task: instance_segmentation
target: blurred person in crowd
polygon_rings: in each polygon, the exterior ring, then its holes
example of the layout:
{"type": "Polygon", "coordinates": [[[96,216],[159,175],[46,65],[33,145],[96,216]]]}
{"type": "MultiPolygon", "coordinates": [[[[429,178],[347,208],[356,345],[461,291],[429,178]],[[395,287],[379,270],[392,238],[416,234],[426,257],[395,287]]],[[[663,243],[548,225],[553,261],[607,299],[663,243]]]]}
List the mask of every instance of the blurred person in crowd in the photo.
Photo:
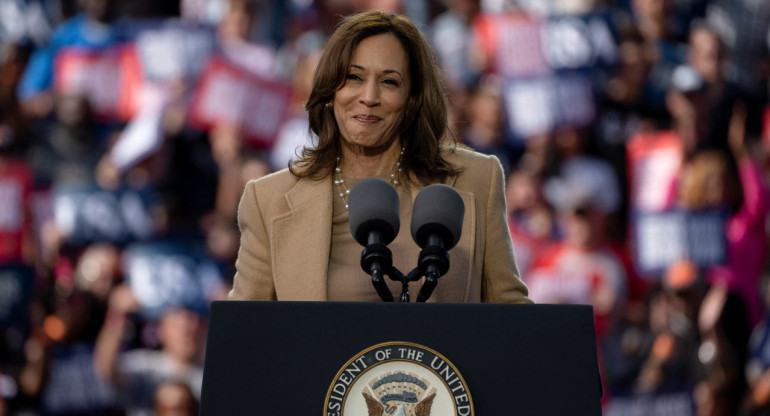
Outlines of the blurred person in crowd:
{"type": "Polygon", "coordinates": [[[238,175],[228,187],[233,193],[225,194],[220,187],[217,197],[217,209],[215,213],[207,218],[204,222],[203,228],[206,235],[206,245],[209,253],[220,262],[227,265],[232,265],[236,259],[239,243],[239,238],[236,218],[237,214],[237,203],[240,192],[235,193],[235,189],[242,190],[250,180],[256,180],[273,172],[261,152],[255,151],[246,151],[240,156],[241,160],[239,166],[238,175]]]}
{"type": "MultiPolygon", "coordinates": [[[[599,216],[602,223],[602,228],[606,229],[605,238],[612,239],[619,235],[617,223],[613,221],[621,208],[622,194],[617,172],[606,159],[598,155],[595,138],[588,128],[565,126],[556,129],[553,136],[549,164],[546,168],[546,177],[543,190],[546,197],[551,204],[558,207],[568,204],[570,200],[581,199],[589,200],[599,216]]],[[[601,244],[607,244],[611,241],[602,241],[601,244]]]]}
{"type": "Polygon", "coordinates": [[[706,147],[703,138],[707,136],[709,127],[708,114],[709,103],[703,80],[693,68],[687,65],[681,65],[673,72],[667,94],[666,102],[671,118],[670,128],[661,128],[651,131],[641,131],[630,138],[627,147],[628,173],[631,211],[662,211],[674,207],[677,197],[677,183],[683,164],[693,156],[698,150],[706,147]]]}
{"type": "Polygon", "coordinates": [[[284,55],[294,54],[292,69],[292,94],[288,117],[284,122],[270,152],[270,166],[273,171],[277,171],[286,167],[292,162],[297,160],[303,148],[312,146],[314,137],[309,128],[308,114],[305,110],[305,105],[312,89],[312,80],[322,53],[324,40],[319,32],[306,32],[298,37],[292,44],[284,47],[284,55]],[[289,52],[290,47],[293,51],[289,52]]]}
{"type": "Polygon", "coordinates": [[[770,3],[765,1],[745,0],[711,0],[706,8],[705,19],[710,27],[716,32],[728,52],[728,56],[725,62],[725,75],[730,81],[735,82],[748,97],[753,106],[762,103],[766,103],[768,99],[768,79],[770,72],[767,68],[770,63],[770,46],[767,41],[770,36],[770,3]]]}
{"type": "Polygon", "coordinates": [[[558,239],[555,213],[543,194],[543,182],[541,177],[532,167],[525,163],[520,163],[507,177],[505,190],[508,215],[508,224],[519,269],[522,276],[527,276],[531,264],[543,249],[558,239]]]}
{"type": "Polygon", "coordinates": [[[155,236],[202,236],[202,222],[216,209],[216,198],[220,172],[210,134],[188,125],[187,115],[194,81],[190,78],[178,77],[167,81],[166,95],[160,108],[152,108],[136,117],[108,143],[109,147],[98,162],[94,175],[99,186],[106,190],[115,190],[125,186],[135,189],[146,189],[156,194],[160,201],[160,208],[155,232],[155,236]]]}
{"type": "Polygon", "coordinates": [[[234,223],[238,203],[242,189],[241,178],[245,161],[244,154],[248,153],[252,154],[258,152],[244,145],[241,128],[231,123],[219,123],[208,133],[212,156],[218,172],[218,180],[216,188],[213,209],[211,214],[214,218],[214,223],[234,223]]]}
{"type": "Polygon", "coordinates": [[[153,184],[153,188],[160,194],[163,201],[164,213],[168,221],[162,234],[166,236],[201,236],[201,222],[215,211],[219,182],[220,171],[207,134],[185,127],[173,135],[166,134],[162,150],[156,155],[159,159],[158,181],[153,184]]]}
{"type": "Polygon", "coordinates": [[[30,48],[17,43],[0,41],[0,122],[8,128],[12,135],[21,145],[26,146],[28,141],[27,137],[29,128],[25,123],[19,104],[16,92],[18,85],[30,55],[30,48]]]}
{"type": "Polygon", "coordinates": [[[178,381],[169,380],[162,383],[156,388],[154,396],[154,404],[153,408],[156,416],[197,416],[199,413],[199,401],[186,383],[178,381]]]}
{"type": "Polygon", "coordinates": [[[763,303],[765,307],[762,320],[753,330],[749,341],[748,358],[746,365],[746,375],[749,391],[746,398],[746,414],[754,416],[770,414],[770,320],[768,316],[770,312],[770,294],[765,281],[763,285],[763,303]]]}
{"type": "Polygon", "coordinates": [[[630,302],[640,302],[643,295],[644,286],[634,272],[624,238],[623,226],[619,221],[618,214],[623,204],[621,188],[615,169],[605,158],[598,155],[595,139],[588,128],[564,126],[555,130],[550,141],[542,188],[543,195],[556,212],[556,234],[561,240],[536,256],[530,272],[529,279],[541,280],[543,296],[550,298],[552,302],[569,302],[570,296],[581,303],[594,305],[597,322],[597,334],[601,337],[624,315],[630,302]],[[577,290],[570,294],[566,285],[573,285],[577,290]],[[561,279],[566,279],[564,288],[557,288],[561,279]],[[573,275],[573,270],[582,272],[573,275]],[[542,272],[543,280],[537,277],[542,272]]]}
{"type": "Polygon", "coordinates": [[[61,49],[69,47],[77,47],[97,50],[106,48],[124,40],[126,35],[120,27],[114,23],[116,17],[115,0],[82,0],[82,12],[67,20],[56,27],[47,46],[34,51],[25,70],[17,90],[19,99],[25,114],[32,117],[43,117],[49,114],[54,105],[53,92],[54,67],[56,55],[61,49]]]}
{"type": "Polygon", "coordinates": [[[120,259],[121,253],[119,248],[115,244],[107,242],[93,243],[84,248],[78,259],[74,270],[75,282],[74,282],[77,289],[88,293],[98,302],[102,305],[105,311],[108,300],[113,288],[118,284],[121,278],[121,272],[120,259]]]}
{"type": "Polygon", "coordinates": [[[646,88],[652,110],[656,113],[664,113],[666,109],[665,104],[665,95],[672,72],[676,66],[686,62],[686,44],[687,25],[677,19],[674,13],[672,0],[631,0],[630,5],[630,15],[619,19],[618,26],[621,34],[638,34],[642,40],[643,54],[648,61],[650,66],[647,77],[646,88]]]}
{"type": "MultiPolygon", "coordinates": [[[[703,82],[703,94],[706,98],[708,108],[704,110],[704,124],[708,125],[700,132],[703,136],[698,139],[703,142],[703,147],[718,148],[728,150],[727,141],[728,130],[734,107],[739,100],[744,99],[739,86],[734,82],[726,78],[724,70],[726,65],[727,53],[721,40],[716,31],[705,22],[695,21],[690,32],[688,54],[688,64],[699,75],[703,82]]],[[[749,124],[759,115],[750,115],[749,124]]],[[[750,110],[755,113],[754,109],[750,110]]]]}
{"type": "Polygon", "coordinates": [[[79,94],[54,94],[54,123],[50,131],[40,136],[30,147],[28,157],[36,176],[36,185],[41,188],[56,187],[57,185],[93,182],[98,164],[107,151],[109,138],[102,135],[103,130],[96,127],[94,116],[87,98],[79,94]]]}
{"type": "Polygon", "coordinates": [[[94,342],[104,315],[103,305],[89,293],[78,289],[71,274],[59,273],[50,292],[52,302],[50,312],[38,323],[24,344],[26,363],[19,376],[19,385],[22,395],[31,399],[34,407],[46,415],[120,415],[119,407],[113,390],[105,383],[97,378],[94,372],[94,342]]]}
{"type": "MultiPolygon", "coordinates": [[[[528,287],[532,300],[537,303],[591,305],[593,309],[597,344],[610,336],[620,320],[624,318],[625,311],[632,285],[630,271],[617,250],[609,245],[605,227],[606,217],[596,199],[589,196],[576,196],[569,201],[562,201],[556,206],[558,223],[562,233],[562,240],[551,243],[542,248],[535,254],[527,273],[523,278],[528,287]]],[[[599,353],[600,372],[605,372],[601,349],[599,353]]],[[[607,394],[603,396],[603,402],[609,399],[611,395],[607,394]]],[[[608,387],[603,379],[603,387],[606,392],[608,387]]]]}
{"type": "MultiPolygon", "coordinates": [[[[53,193],[62,186],[93,184],[97,174],[96,170],[100,160],[106,154],[109,138],[109,129],[103,130],[97,127],[88,101],[84,96],[77,94],[54,94],[54,117],[53,124],[38,135],[27,151],[27,158],[33,170],[35,187],[43,192],[53,193]]],[[[39,240],[39,263],[49,268],[54,266],[65,243],[63,233],[56,221],[53,206],[48,209],[39,209],[40,216],[36,221],[38,228],[36,236],[39,240]]]]}
{"type": "Polygon", "coordinates": [[[18,153],[18,142],[8,125],[0,124],[0,266],[11,264],[34,264],[36,252],[34,243],[31,195],[33,187],[33,172],[29,165],[18,153]]]}
{"type": "Polygon", "coordinates": [[[504,125],[504,116],[502,100],[502,92],[498,80],[491,78],[485,78],[469,92],[470,96],[468,100],[463,123],[457,126],[459,136],[462,143],[479,152],[496,156],[500,161],[507,176],[509,172],[511,163],[515,157],[516,150],[505,140],[504,125]]]}
{"type": "Polygon", "coordinates": [[[743,414],[741,410],[746,386],[743,369],[746,359],[746,350],[749,332],[745,312],[740,299],[722,286],[709,285],[703,269],[688,260],[682,260],[669,265],[662,277],[662,283],[651,290],[649,306],[649,333],[652,337],[647,352],[632,386],[632,391],[645,394],[661,394],[682,391],[690,393],[694,414],[720,416],[743,414]]]}
{"type": "Polygon", "coordinates": [[[727,214],[725,226],[726,248],[726,264],[713,266],[708,271],[710,284],[725,286],[744,302],[751,329],[761,320],[763,307],[760,288],[760,283],[767,253],[767,235],[765,226],[770,210],[770,195],[759,164],[753,158],[749,149],[757,144],[756,140],[746,139],[745,122],[746,112],[742,106],[737,106],[732,119],[728,138],[734,163],[731,163],[729,155],[717,150],[696,153],[683,167],[679,185],[679,205],[686,210],[725,209],[727,214]]]}
{"type": "MultiPolygon", "coordinates": [[[[598,110],[595,132],[597,141],[597,145],[616,173],[620,183],[624,185],[619,187],[621,198],[616,218],[620,224],[627,224],[629,212],[629,190],[627,186],[629,173],[628,152],[627,142],[639,134],[648,134],[659,128],[668,115],[655,101],[654,95],[656,88],[651,83],[650,79],[653,63],[640,34],[634,28],[621,34],[618,46],[619,64],[602,85],[602,92],[597,106],[598,110]]],[[[620,226],[615,236],[622,239],[624,234],[628,233],[628,228],[620,226]]]]}
{"type": "Polygon", "coordinates": [[[725,416],[743,414],[746,409],[747,380],[745,371],[748,357],[748,348],[751,328],[744,304],[739,295],[730,291],[724,284],[711,285],[701,304],[698,319],[698,326],[701,342],[697,355],[705,373],[695,388],[693,394],[697,415],[725,416]]]}
{"type": "Polygon", "coordinates": [[[645,39],[652,42],[664,41],[669,42],[681,42],[685,38],[687,30],[687,25],[682,21],[678,17],[675,13],[674,0],[631,0],[630,3],[633,22],[639,29],[645,39]]]}
{"type": "MultiPolygon", "coordinates": [[[[244,140],[241,126],[234,123],[219,122],[214,125],[208,135],[211,155],[217,171],[217,182],[213,210],[203,215],[202,227],[208,241],[207,244],[217,258],[228,262],[233,261],[238,242],[233,246],[233,240],[237,238],[237,231],[234,227],[238,201],[242,190],[241,176],[246,164],[252,162],[246,158],[245,154],[253,155],[256,151],[244,140]]],[[[275,80],[280,77],[277,52],[272,46],[256,43],[255,26],[266,5],[264,1],[252,0],[228,0],[223,2],[224,14],[222,18],[217,24],[217,41],[221,55],[227,60],[250,74],[266,80],[275,80]]]]}
{"type": "Polygon", "coordinates": [[[534,259],[525,280],[529,288],[532,299],[538,303],[567,303],[593,305],[596,322],[596,333],[598,338],[602,338],[622,315],[629,291],[629,274],[621,259],[607,242],[605,214],[594,198],[583,196],[576,196],[568,201],[563,201],[557,206],[558,218],[563,234],[563,239],[544,248],[534,259]]]}
{"type": "Polygon", "coordinates": [[[170,380],[182,381],[188,386],[196,400],[200,399],[202,380],[204,342],[207,328],[206,318],[199,311],[182,306],[169,305],[163,312],[158,322],[157,333],[160,348],[145,347],[124,349],[124,334],[133,321],[132,316],[140,311],[141,307],[128,285],[119,285],[111,293],[105,320],[95,344],[94,365],[97,375],[114,386],[119,393],[127,415],[151,415],[154,407],[156,391],[161,384],[170,380]]]}
{"type": "MultiPolygon", "coordinates": [[[[238,217],[242,235],[233,288],[229,295],[232,300],[278,299],[357,300],[378,301],[379,297],[369,281],[355,277],[363,273],[358,258],[361,248],[350,233],[347,191],[362,179],[376,177],[390,182],[399,194],[401,222],[409,222],[414,195],[428,183],[447,183],[467,194],[465,203],[486,208],[473,210],[477,218],[465,217],[467,221],[481,221],[484,226],[463,234],[454,250],[453,263],[445,282],[456,282],[460,285],[438,285],[432,297],[438,301],[530,302],[526,288],[519,278],[505,216],[502,167],[496,158],[443,142],[447,131],[447,104],[438,69],[428,43],[415,25],[405,17],[379,11],[371,11],[346,17],[329,40],[314,77],[313,87],[307,105],[311,129],[319,138],[316,147],[304,149],[302,156],[292,167],[249,183],[243,192],[238,217]],[[268,254],[277,237],[283,242],[278,250],[268,254]],[[266,226],[281,216],[280,227],[266,226]],[[296,250],[303,250],[301,261],[297,261],[296,250]],[[314,242],[308,246],[308,235],[314,242]]],[[[402,230],[390,246],[395,267],[406,270],[416,264],[417,256],[411,236],[402,230]]],[[[389,291],[400,289],[400,284],[391,280],[389,291]]]]}
{"type": "Polygon", "coordinates": [[[465,118],[464,112],[467,105],[470,92],[478,82],[481,70],[480,65],[473,57],[473,33],[472,24],[473,20],[480,10],[479,0],[442,0],[446,10],[434,18],[430,25],[430,40],[436,52],[440,67],[444,76],[444,80],[449,98],[451,126],[463,125],[465,118]]]}
{"type": "Polygon", "coordinates": [[[696,265],[688,261],[680,261],[672,264],[664,271],[660,285],[653,286],[650,291],[647,309],[648,316],[645,340],[641,348],[644,352],[644,359],[640,362],[633,380],[627,387],[632,391],[643,393],[649,393],[673,391],[690,391],[703,376],[703,369],[697,354],[701,339],[698,327],[700,305],[708,290],[708,286],[701,272],[696,265]]]}
{"type": "Polygon", "coordinates": [[[654,89],[650,84],[650,72],[652,68],[652,60],[646,50],[640,34],[635,29],[622,34],[618,46],[619,65],[612,73],[604,86],[599,107],[600,112],[597,127],[598,138],[607,145],[625,145],[629,138],[641,131],[650,131],[660,127],[661,122],[667,117],[664,109],[656,109],[656,104],[651,94],[654,89]]]}
{"type": "Polygon", "coordinates": [[[264,45],[255,42],[254,26],[259,19],[264,0],[227,0],[224,4],[226,12],[217,26],[217,38],[220,49],[225,58],[252,73],[269,78],[276,78],[276,51],[272,46],[264,45]]]}

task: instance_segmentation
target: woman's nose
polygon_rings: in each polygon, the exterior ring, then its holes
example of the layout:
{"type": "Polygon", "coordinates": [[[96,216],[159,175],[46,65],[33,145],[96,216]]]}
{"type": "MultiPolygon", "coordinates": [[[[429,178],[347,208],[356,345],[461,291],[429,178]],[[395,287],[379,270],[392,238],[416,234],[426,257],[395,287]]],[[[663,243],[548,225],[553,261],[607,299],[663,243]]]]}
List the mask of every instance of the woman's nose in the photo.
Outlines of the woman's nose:
{"type": "Polygon", "coordinates": [[[364,85],[359,98],[359,101],[363,104],[370,107],[375,106],[379,104],[379,86],[375,80],[368,80],[364,85]]]}

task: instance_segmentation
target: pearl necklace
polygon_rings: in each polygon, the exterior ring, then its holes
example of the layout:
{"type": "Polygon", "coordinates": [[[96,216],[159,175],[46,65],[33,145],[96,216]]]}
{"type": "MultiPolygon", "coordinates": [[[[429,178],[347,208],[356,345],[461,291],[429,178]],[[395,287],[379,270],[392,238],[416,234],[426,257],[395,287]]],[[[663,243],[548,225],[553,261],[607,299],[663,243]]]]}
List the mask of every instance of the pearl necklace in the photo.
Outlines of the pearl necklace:
{"type": "MultiPolygon", "coordinates": [[[[342,171],[340,165],[341,157],[337,157],[333,183],[337,188],[339,197],[343,200],[346,209],[348,209],[348,202],[347,200],[350,190],[345,183],[345,181],[342,177],[342,171]]],[[[398,185],[401,172],[402,172],[401,163],[404,153],[404,147],[402,147],[399,158],[391,170],[389,181],[395,188],[398,185]]]]}

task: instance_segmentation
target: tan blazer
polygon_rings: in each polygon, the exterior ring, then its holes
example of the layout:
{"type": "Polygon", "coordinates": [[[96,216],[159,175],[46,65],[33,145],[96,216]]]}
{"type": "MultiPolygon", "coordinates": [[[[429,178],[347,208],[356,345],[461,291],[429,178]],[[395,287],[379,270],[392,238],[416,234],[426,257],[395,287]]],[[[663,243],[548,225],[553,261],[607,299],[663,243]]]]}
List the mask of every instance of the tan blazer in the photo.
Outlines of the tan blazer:
{"type": "MultiPolygon", "coordinates": [[[[233,286],[228,298],[232,300],[272,300],[327,301],[327,273],[331,240],[333,199],[332,180],[298,179],[285,169],[248,183],[240,201],[238,216],[241,240],[233,286]]],[[[456,246],[449,251],[450,269],[439,281],[430,301],[447,302],[506,302],[529,303],[527,288],[519,277],[506,218],[503,169],[497,158],[464,149],[446,150],[445,159],[464,170],[459,176],[448,179],[447,184],[454,187],[462,197],[465,205],[465,213],[461,238],[456,246]]],[[[409,222],[402,218],[401,233],[409,233],[409,222]]],[[[422,284],[415,282],[414,291],[422,284]]]]}

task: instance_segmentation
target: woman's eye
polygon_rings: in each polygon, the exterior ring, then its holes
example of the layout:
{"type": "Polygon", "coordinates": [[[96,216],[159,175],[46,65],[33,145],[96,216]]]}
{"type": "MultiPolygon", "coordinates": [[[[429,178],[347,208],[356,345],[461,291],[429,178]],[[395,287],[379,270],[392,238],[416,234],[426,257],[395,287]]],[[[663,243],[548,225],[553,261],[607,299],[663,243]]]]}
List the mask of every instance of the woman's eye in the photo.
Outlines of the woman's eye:
{"type": "Polygon", "coordinates": [[[387,84],[395,86],[399,86],[400,84],[397,80],[393,79],[385,79],[383,82],[387,84]]]}
{"type": "Polygon", "coordinates": [[[349,80],[360,80],[362,79],[359,75],[350,73],[351,74],[347,74],[346,79],[349,80]]]}

